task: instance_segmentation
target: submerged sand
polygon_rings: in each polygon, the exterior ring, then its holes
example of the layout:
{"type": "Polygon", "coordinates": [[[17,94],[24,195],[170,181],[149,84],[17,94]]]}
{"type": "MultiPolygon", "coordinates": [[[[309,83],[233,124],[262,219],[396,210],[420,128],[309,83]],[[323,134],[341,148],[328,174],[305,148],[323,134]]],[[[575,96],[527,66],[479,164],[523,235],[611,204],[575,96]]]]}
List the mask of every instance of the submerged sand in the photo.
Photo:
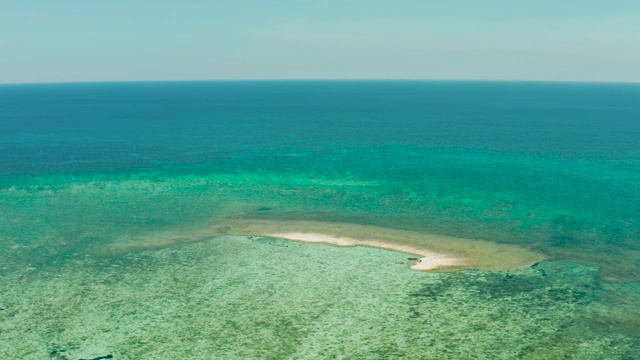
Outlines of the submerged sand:
{"type": "Polygon", "coordinates": [[[506,270],[525,268],[544,259],[543,255],[519,246],[497,243],[480,239],[469,239],[373,226],[342,223],[310,221],[243,220],[234,220],[215,227],[216,232],[237,235],[263,236],[298,241],[324,243],[337,246],[366,246],[387,249],[417,255],[421,258],[410,268],[416,270],[457,270],[461,269],[506,270]]]}

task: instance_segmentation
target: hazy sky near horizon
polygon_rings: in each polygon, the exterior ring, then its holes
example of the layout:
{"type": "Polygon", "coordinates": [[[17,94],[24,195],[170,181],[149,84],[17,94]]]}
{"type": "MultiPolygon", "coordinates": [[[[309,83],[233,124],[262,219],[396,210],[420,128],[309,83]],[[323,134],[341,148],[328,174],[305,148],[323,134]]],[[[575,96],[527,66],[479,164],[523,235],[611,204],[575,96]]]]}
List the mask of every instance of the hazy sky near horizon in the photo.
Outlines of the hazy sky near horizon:
{"type": "Polygon", "coordinates": [[[157,1],[0,0],[0,83],[94,81],[255,79],[469,79],[640,82],[640,0],[535,0],[394,0],[341,1],[333,0],[221,0],[157,1]]]}

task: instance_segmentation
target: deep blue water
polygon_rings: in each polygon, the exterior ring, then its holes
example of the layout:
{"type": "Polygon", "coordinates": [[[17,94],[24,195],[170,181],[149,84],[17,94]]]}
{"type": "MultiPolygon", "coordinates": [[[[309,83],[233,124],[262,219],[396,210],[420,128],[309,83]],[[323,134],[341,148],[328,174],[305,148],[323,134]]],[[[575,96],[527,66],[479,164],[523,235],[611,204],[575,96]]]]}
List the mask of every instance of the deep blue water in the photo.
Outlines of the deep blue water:
{"type": "Polygon", "coordinates": [[[636,162],[640,151],[640,85],[613,84],[450,82],[328,82],[206,82],[10,85],[0,86],[0,150],[5,155],[1,158],[0,171],[5,174],[52,171],[80,171],[91,169],[131,168],[156,165],[160,163],[187,164],[212,161],[230,154],[267,150],[329,152],[352,147],[381,147],[393,145],[409,145],[425,148],[458,148],[502,153],[636,162]]]}

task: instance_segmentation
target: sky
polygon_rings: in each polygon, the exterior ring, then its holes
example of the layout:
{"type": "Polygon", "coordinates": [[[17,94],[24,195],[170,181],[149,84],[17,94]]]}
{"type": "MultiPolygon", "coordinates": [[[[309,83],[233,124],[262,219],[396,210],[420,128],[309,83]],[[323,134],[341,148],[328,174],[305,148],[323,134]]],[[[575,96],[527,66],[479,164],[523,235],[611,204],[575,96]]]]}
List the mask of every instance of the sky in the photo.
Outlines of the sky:
{"type": "Polygon", "coordinates": [[[188,80],[336,79],[497,80],[640,82],[640,0],[342,0],[153,0],[0,0],[0,83],[108,81],[188,80]]]}

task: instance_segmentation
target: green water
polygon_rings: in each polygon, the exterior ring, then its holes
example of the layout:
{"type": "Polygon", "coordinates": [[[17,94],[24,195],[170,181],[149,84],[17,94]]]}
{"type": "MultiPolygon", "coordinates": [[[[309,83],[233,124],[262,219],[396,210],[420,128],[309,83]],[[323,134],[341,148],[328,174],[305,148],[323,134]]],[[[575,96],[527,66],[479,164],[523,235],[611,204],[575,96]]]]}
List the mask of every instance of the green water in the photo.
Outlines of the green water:
{"type": "MultiPolygon", "coordinates": [[[[640,267],[636,194],[640,192],[634,170],[588,161],[572,163],[522,156],[518,158],[458,151],[405,159],[406,165],[396,162],[393,174],[381,167],[339,174],[326,170],[304,171],[306,164],[321,164],[329,169],[341,156],[309,156],[289,162],[290,169],[253,168],[238,161],[238,170],[196,165],[139,170],[135,172],[116,172],[87,175],[60,175],[50,174],[7,180],[14,184],[0,191],[2,206],[6,210],[0,226],[4,238],[16,246],[29,245],[17,250],[5,261],[40,262],[68,248],[99,248],[123,237],[134,237],[166,231],[192,231],[228,217],[268,219],[336,221],[382,226],[523,245],[552,258],[602,266],[601,276],[624,281],[637,280],[640,267]],[[562,177],[563,183],[551,182],[562,177]]],[[[390,156],[400,158],[412,149],[389,149],[390,156]]],[[[377,161],[352,152],[349,159],[369,163],[377,161]]],[[[345,164],[336,164],[334,168],[345,169],[345,164]]]]}

